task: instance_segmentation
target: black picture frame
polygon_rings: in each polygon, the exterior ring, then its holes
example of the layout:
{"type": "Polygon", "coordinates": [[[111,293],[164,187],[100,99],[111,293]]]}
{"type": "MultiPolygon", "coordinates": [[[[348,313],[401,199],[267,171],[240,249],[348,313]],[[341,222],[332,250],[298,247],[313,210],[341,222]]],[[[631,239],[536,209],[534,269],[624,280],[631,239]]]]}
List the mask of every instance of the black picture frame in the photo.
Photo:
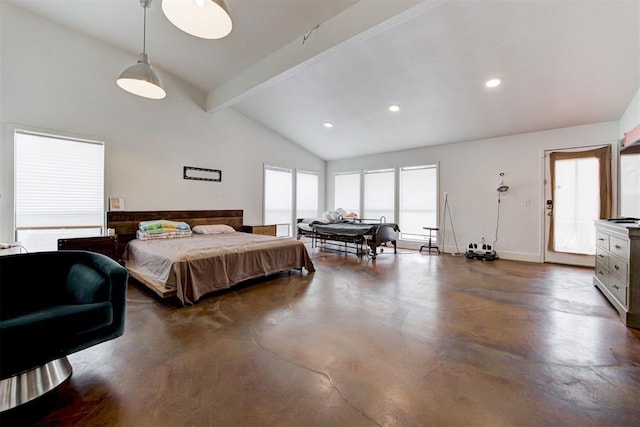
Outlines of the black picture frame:
{"type": "Polygon", "coordinates": [[[204,168],[188,166],[183,166],[183,179],[203,181],[220,182],[222,181],[222,170],[204,168]]]}

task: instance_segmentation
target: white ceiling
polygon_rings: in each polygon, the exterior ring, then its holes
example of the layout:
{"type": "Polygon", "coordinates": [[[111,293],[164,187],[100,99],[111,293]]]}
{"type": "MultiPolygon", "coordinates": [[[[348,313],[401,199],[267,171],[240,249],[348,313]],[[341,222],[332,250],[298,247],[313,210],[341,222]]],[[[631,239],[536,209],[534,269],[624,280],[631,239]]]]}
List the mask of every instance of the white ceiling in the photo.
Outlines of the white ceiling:
{"type": "MultiPolygon", "coordinates": [[[[233,108],[324,159],[331,160],[423,146],[492,137],[620,119],[640,84],[640,0],[227,0],[235,27],[228,37],[218,40],[202,40],[189,36],[171,25],[162,13],[159,0],[154,0],[147,14],[147,54],[160,75],[171,72],[208,94],[207,110],[213,115],[219,108],[233,108]],[[485,80],[499,76],[504,83],[493,91],[484,87],[485,80]],[[400,113],[391,113],[386,109],[391,102],[401,105],[400,113]],[[332,121],[335,127],[325,130],[323,122],[332,121]]],[[[132,53],[132,63],[142,47],[142,9],[137,0],[4,0],[132,53]]]]}

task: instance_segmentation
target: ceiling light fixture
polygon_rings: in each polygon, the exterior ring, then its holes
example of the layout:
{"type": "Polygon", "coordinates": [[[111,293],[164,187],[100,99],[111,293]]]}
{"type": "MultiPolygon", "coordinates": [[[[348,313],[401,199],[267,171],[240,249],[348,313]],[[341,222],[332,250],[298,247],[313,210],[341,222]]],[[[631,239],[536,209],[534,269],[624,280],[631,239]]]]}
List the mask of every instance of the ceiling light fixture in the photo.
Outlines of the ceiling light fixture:
{"type": "Polygon", "coordinates": [[[223,0],[162,0],[162,10],[171,23],[183,31],[194,36],[206,39],[218,39],[226,36],[231,32],[233,24],[226,5],[223,0]]]}
{"type": "Polygon", "coordinates": [[[485,86],[488,88],[493,88],[497,87],[501,84],[501,80],[497,78],[495,78],[488,80],[485,84],[485,86]]]}
{"type": "Polygon", "coordinates": [[[326,122],[322,125],[326,128],[333,128],[334,126],[334,124],[330,122],[326,122]]]}
{"type": "Polygon", "coordinates": [[[396,104],[393,104],[388,107],[388,109],[389,111],[394,112],[399,112],[400,110],[400,106],[396,104]]]}
{"type": "Polygon", "coordinates": [[[136,64],[128,68],[122,72],[116,81],[117,85],[126,91],[139,96],[152,99],[161,99],[165,97],[166,93],[161,80],[157,73],[151,68],[146,53],[146,11],[150,6],[151,0],[139,0],[144,10],[143,43],[143,51],[138,56],[136,64]]]}

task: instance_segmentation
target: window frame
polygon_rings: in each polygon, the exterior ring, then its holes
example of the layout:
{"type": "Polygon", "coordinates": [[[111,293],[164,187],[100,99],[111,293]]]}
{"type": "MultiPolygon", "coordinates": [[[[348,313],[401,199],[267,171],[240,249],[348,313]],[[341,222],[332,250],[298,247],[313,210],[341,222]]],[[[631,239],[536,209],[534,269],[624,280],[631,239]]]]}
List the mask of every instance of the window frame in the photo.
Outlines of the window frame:
{"type": "MultiPolygon", "coordinates": [[[[336,178],[341,175],[355,175],[359,174],[360,191],[359,192],[360,212],[364,212],[365,218],[367,215],[364,208],[365,190],[365,174],[380,171],[394,171],[394,220],[390,221],[387,217],[387,222],[398,223],[402,231],[403,228],[400,222],[401,216],[401,194],[402,190],[401,185],[403,171],[418,169],[433,169],[435,174],[434,191],[434,207],[433,212],[435,216],[435,226],[425,223],[424,226],[429,226],[438,227],[442,220],[439,213],[440,205],[440,164],[437,162],[415,165],[399,166],[388,168],[376,168],[356,170],[347,170],[334,172],[334,209],[342,206],[336,206],[336,190],[338,186],[336,182],[336,178]]],[[[403,232],[399,233],[399,241],[414,243],[425,243],[429,238],[429,234],[427,230],[418,234],[403,232]]],[[[431,236],[437,240],[437,232],[434,232],[431,236]]],[[[368,218],[373,220],[375,218],[368,218]]]]}
{"type": "MultiPolygon", "coordinates": [[[[71,133],[41,129],[25,126],[9,125],[8,130],[12,141],[10,154],[7,161],[10,165],[8,173],[12,188],[10,194],[11,214],[11,228],[14,242],[20,240],[20,233],[32,230],[50,231],[54,238],[87,237],[99,235],[105,230],[106,188],[106,143],[98,139],[75,135],[71,133]],[[99,161],[102,172],[100,180],[100,221],[93,224],[60,224],[56,227],[47,224],[30,226],[20,225],[18,207],[18,189],[19,183],[18,178],[19,170],[18,159],[19,151],[18,147],[20,135],[84,144],[99,146],[101,159],[99,161]]],[[[42,249],[42,245],[36,248],[24,248],[31,251],[48,250],[57,250],[57,241],[54,248],[48,243],[49,249],[42,249]]],[[[25,241],[20,244],[29,245],[25,241]]],[[[97,217],[97,209],[94,213],[97,217]]]]}

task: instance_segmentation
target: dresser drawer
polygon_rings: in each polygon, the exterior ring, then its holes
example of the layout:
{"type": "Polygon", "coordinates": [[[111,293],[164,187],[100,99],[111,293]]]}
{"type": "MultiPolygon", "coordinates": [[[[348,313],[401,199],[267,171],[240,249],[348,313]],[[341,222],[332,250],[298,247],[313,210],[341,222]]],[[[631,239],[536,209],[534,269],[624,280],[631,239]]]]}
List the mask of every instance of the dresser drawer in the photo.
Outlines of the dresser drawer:
{"type": "Polygon", "coordinates": [[[626,283],[627,279],[628,263],[622,260],[617,257],[611,256],[609,260],[609,269],[612,275],[616,276],[620,280],[626,283]]]}
{"type": "Polygon", "coordinates": [[[609,264],[610,256],[608,252],[602,248],[598,247],[596,247],[596,261],[597,261],[603,265],[604,265],[604,267],[608,269],[609,268],[609,264]]]}
{"type": "Polygon", "coordinates": [[[622,305],[626,308],[628,307],[627,287],[624,283],[613,276],[611,276],[609,282],[605,285],[622,305]]]}
{"type": "Polygon", "coordinates": [[[604,249],[609,250],[609,235],[600,231],[596,231],[596,246],[604,249]]]}
{"type": "Polygon", "coordinates": [[[609,241],[609,249],[611,253],[625,260],[629,260],[629,241],[612,236],[610,236],[609,241]]]}
{"type": "Polygon", "coordinates": [[[599,280],[600,282],[606,286],[608,286],[609,280],[609,270],[602,263],[597,260],[596,259],[595,268],[595,275],[599,280]]]}

